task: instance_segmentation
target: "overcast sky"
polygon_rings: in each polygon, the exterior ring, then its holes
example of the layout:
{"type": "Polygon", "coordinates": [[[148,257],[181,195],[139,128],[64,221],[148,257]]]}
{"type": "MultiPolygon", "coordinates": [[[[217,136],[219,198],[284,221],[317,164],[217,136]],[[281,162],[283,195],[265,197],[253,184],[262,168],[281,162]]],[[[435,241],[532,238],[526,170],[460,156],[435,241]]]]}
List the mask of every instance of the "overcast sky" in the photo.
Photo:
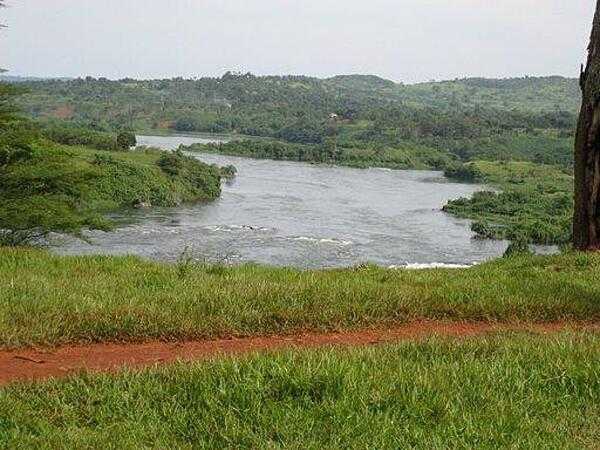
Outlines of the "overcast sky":
{"type": "Polygon", "coordinates": [[[0,65],[15,75],[46,76],[92,76],[148,78],[208,76],[218,76],[228,70],[268,74],[304,74],[322,77],[350,73],[375,74],[397,81],[412,82],[470,76],[498,77],[553,74],[576,76],[584,58],[595,0],[120,0],[6,0],[9,7],[0,12],[0,21],[9,26],[0,33],[0,65]]]}

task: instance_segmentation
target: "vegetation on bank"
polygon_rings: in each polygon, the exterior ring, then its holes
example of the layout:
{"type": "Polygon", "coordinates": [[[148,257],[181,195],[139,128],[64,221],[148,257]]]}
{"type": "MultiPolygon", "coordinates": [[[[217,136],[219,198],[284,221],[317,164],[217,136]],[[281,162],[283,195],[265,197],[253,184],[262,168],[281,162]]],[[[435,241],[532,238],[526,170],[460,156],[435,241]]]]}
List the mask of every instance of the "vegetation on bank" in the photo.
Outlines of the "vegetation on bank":
{"type": "Polygon", "coordinates": [[[185,202],[214,199],[219,195],[221,174],[219,169],[180,154],[168,154],[155,150],[148,150],[136,152],[99,152],[90,148],[59,145],[46,140],[37,140],[28,144],[28,152],[20,158],[0,167],[0,245],[20,245],[41,243],[50,232],[58,232],[78,234],[84,228],[109,230],[111,224],[105,217],[106,212],[124,207],[174,206],[185,202]]]}
{"type": "Polygon", "coordinates": [[[572,168],[572,158],[573,138],[569,136],[561,136],[552,132],[536,134],[506,133],[491,137],[474,140],[463,139],[438,141],[431,140],[420,143],[416,141],[406,141],[389,146],[372,143],[354,147],[340,138],[336,141],[330,140],[322,144],[297,144],[274,139],[237,139],[224,143],[195,144],[183,146],[181,150],[224,154],[262,159],[285,160],[337,164],[358,167],[383,167],[397,169],[427,169],[448,171],[448,176],[469,181],[479,181],[471,177],[456,176],[451,172],[466,162],[477,161],[520,161],[567,168],[572,168]]]}
{"type": "Polygon", "coordinates": [[[435,149],[416,145],[408,145],[404,148],[357,149],[337,147],[331,143],[327,145],[305,144],[298,144],[275,140],[235,140],[225,143],[194,144],[180,147],[181,151],[215,153],[263,159],[298,161],[302,162],[335,164],[361,168],[374,167],[384,167],[396,169],[434,169],[441,170],[450,165],[454,158],[448,154],[435,149]]]}
{"type": "Polygon", "coordinates": [[[204,448],[414,448],[480,448],[594,448],[597,444],[597,431],[600,427],[600,379],[599,374],[600,336],[590,333],[564,333],[557,335],[512,334],[466,340],[435,339],[424,342],[408,342],[371,348],[297,351],[210,362],[180,364],[166,368],[101,375],[80,375],[67,380],[9,386],[0,390],[0,446],[15,448],[134,447],[185,448],[198,446],[204,448]]]}
{"type": "Polygon", "coordinates": [[[448,176],[460,179],[485,183],[498,188],[500,192],[490,190],[476,193],[470,199],[464,198],[451,201],[445,206],[444,210],[457,216],[473,220],[472,229],[480,238],[504,239],[542,244],[566,244],[570,241],[572,232],[573,200],[573,177],[571,169],[524,162],[500,162],[476,161],[447,171],[448,176]]]}
{"type": "Polygon", "coordinates": [[[508,132],[478,139],[436,140],[429,141],[427,145],[445,150],[462,162],[477,161],[521,161],[566,168],[573,168],[573,156],[574,138],[571,132],[560,132],[549,130],[538,130],[526,132],[508,132]]]}
{"type": "Polygon", "coordinates": [[[38,250],[0,249],[0,332],[0,347],[15,347],[99,341],[138,341],[150,339],[182,339],[291,333],[307,330],[317,331],[378,326],[423,318],[456,320],[511,321],[600,320],[600,255],[572,253],[545,257],[519,256],[486,263],[470,269],[458,270],[441,269],[420,271],[396,270],[367,266],[338,270],[302,271],[289,268],[274,268],[251,265],[232,267],[198,264],[186,260],[174,265],[156,263],[132,257],[62,257],[38,250]]]}

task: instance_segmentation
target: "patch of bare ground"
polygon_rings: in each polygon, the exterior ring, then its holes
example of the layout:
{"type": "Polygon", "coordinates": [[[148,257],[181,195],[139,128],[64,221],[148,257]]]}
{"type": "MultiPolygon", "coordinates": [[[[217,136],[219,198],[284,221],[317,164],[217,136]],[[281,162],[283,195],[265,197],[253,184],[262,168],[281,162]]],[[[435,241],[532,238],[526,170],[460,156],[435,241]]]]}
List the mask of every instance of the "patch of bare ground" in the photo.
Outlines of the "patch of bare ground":
{"type": "Polygon", "coordinates": [[[0,385],[21,381],[41,380],[64,377],[81,371],[100,372],[110,372],[125,368],[142,368],[182,361],[204,360],[229,355],[242,355],[256,352],[289,349],[315,348],[331,346],[366,346],[392,342],[421,339],[436,336],[463,338],[479,336],[495,332],[515,331],[548,334],[569,330],[600,331],[600,324],[559,322],[535,324],[504,324],[481,322],[455,322],[418,321],[389,328],[325,333],[309,333],[286,336],[274,336],[252,337],[170,343],[166,342],[156,342],[120,344],[112,343],[60,347],[53,349],[32,349],[8,351],[0,351],[0,385]]]}

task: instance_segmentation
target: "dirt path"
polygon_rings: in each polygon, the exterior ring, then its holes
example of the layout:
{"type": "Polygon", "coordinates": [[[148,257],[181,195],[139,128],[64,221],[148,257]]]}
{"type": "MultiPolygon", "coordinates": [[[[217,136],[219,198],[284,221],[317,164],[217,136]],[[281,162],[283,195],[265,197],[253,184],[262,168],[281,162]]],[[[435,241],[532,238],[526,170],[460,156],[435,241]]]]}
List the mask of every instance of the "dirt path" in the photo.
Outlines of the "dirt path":
{"type": "Polygon", "coordinates": [[[424,338],[435,335],[461,337],[477,336],[496,331],[529,331],[537,333],[552,333],[568,328],[600,330],[600,325],[556,323],[529,325],[506,325],[483,323],[448,323],[429,321],[419,321],[383,330],[378,329],[335,333],[311,334],[304,334],[293,336],[278,336],[239,338],[174,343],[156,342],[137,344],[97,344],[85,346],[71,346],[45,350],[30,350],[0,351],[0,385],[5,385],[11,382],[29,380],[40,380],[56,377],[64,377],[70,374],[82,371],[114,371],[125,367],[138,368],[170,363],[179,360],[203,360],[225,355],[237,355],[255,352],[291,348],[314,348],[334,345],[345,346],[363,346],[403,340],[424,338]]]}

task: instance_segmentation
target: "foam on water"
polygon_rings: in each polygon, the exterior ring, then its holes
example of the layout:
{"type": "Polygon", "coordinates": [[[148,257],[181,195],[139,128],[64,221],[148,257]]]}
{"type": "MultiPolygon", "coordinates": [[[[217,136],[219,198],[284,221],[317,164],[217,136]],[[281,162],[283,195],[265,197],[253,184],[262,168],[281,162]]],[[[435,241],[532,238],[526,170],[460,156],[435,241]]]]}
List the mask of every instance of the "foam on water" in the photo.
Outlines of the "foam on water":
{"type": "Polygon", "coordinates": [[[463,264],[441,263],[435,262],[433,263],[406,263],[408,264],[398,266],[396,265],[389,266],[390,269],[420,270],[441,268],[446,269],[460,269],[471,268],[477,264],[465,265],[467,264],[463,264]]]}
{"type": "Polygon", "coordinates": [[[298,236],[290,238],[291,240],[308,242],[318,244],[330,244],[342,246],[347,246],[353,243],[350,241],[343,240],[331,238],[317,238],[305,236],[298,236]]]}

